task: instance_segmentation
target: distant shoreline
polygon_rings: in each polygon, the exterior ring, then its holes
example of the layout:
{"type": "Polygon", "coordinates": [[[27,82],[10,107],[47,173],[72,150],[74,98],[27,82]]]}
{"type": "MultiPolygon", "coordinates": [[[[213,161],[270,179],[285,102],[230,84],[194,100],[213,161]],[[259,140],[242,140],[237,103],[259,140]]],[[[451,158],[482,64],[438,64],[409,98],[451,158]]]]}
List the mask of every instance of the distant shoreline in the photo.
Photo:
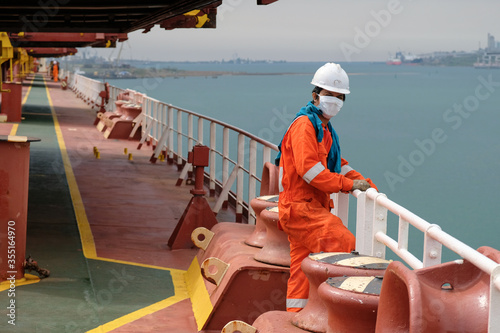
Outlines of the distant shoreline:
{"type": "Polygon", "coordinates": [[[132,79],[149,78],[158,77],[162,78],[171,77],[175,78],[198,77],[207,77],[216,78],[220,76],[255,76],[264,75],[268,76],[277,75],[306,75],[306,73],[282,72],[274,72],[269,73],[261,72],[256,73],[248,72],[217,71],[199,71],[181,70],[183,71],[167,72],[162,72],[158,73],[154,72],[140,73],[135,73],[131,72],[130,75],[107,75],[105,72],[104,75],[93,75],[89,73],[83,74],[84,76],[95,79],[132,79]]]}

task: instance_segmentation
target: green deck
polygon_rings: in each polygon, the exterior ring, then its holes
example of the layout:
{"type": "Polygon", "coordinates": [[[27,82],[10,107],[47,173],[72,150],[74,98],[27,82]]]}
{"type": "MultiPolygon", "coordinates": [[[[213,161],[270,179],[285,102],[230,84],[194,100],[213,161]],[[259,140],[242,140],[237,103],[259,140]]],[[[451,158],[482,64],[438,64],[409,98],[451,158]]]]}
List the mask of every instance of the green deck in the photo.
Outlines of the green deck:
{"type": "Polygon", "coordinates": [[[7,291],[0,292],[0,332],[85,332],[174,295],[174,287],[170,271],[103,260],[97,260],[85,258],[70,193],[63,166],[62,158],[44,80],[39,74],[33,82],[28,98],[23,107],[23,120],[18,129],[16,134],[40,138],[41,142],[31,143],[27,247],[26,253],[39,262],[39,266],[50,270],[51,276],[34,284],[15,287],[15,298],[7,297],[7,291]],[[8,323],[7,308],[11,299],[15,299],[16,311],[15,327],[8,323]]]}

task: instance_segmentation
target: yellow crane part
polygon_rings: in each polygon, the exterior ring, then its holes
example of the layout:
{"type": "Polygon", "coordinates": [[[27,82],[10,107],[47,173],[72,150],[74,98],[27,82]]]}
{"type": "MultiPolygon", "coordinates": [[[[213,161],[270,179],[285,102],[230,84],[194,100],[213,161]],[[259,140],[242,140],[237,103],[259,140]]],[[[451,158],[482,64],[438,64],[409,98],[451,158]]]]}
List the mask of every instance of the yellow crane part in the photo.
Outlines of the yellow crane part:
{"type": "Polygon", "coordinates": [[[207,14],[206,13],[203,15],[199,15],[201,11],[199,10],[192,10],[192,11],[185,13],[182,15],[189,16],[196,16],[197,22],[195,26],[197,28],[201,28],[206,22],[210,21],[207,14]]]}
{"type": "MultiPolygon", "coordinates": [[[[12,68],[13,48],[7,33],[5,32],[0,32],[0,65],[7,61],[11,61],[11,81],[12,79],[12,68]]],[[[3,82],[1,70],[0,73],[0,92],[10,92],[10,90],[3,90],[2,87],[2,80],[3,82]]]]}

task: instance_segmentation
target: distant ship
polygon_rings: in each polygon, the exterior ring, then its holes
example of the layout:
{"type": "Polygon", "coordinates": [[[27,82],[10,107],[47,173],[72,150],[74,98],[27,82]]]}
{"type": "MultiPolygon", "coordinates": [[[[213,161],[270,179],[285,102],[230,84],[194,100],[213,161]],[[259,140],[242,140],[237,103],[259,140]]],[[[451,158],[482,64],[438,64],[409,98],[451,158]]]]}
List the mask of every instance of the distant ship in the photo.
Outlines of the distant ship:
{"type": "Polygon", "coordinates": [[[401,65],[402,63],[402,62],[401,58],[395,57],[390,57],[386,62],[387,65],[401,65]]]}
{"type": "Polygon", "coordinates": [[[423,59],[422,58],[411,53],[396,52],[395,56],[390,56],[386,62],[387,65],[396,65],[407,64],[412,65],[422,63],[423,59]]]}

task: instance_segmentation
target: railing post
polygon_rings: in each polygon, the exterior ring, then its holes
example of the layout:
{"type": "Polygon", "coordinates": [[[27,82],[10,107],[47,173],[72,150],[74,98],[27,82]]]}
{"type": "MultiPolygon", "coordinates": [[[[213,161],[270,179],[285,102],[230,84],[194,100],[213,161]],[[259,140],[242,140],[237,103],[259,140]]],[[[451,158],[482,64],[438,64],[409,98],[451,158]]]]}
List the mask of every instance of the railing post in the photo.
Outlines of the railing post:
{"type": "MultiPolygon", "coordinates": [[[[229,128],[225,127],[223,129],[223,137],[222,170],[222,182],[223,186],[226,184],[229,176],[229,128]]],[[[228,197],[224,198],[223,207],[227,209],[228,199],[228,197]]]]}
{"type": "Polygon", "coordinates": [[[153,101],[149,99],[148,100],[147,104],[148,106],[146,115],[151,118],[152,124],[151,122],[150,129],[150,133],[147,133],[147,135],[152,137],[153,138],[157,138],[158,136],[158,129],[159,125],[158,124],[159,116],[158,107],[158,103],[153,103],[153,101]]]}
{"type": "Polygon", "coordinates": [[[441,263],[442,245],[440,242],[432,238],[428,233],[431,229],[436,228],[441,229],[437,224],[431,224],[425,233],[424,243],[423,264],[424,267],[427,267],[439,264],[441,263]]]}
{"type": "Polygon", "coordinates": [[[154,131],[153,132],[155,125],[156,127],[156,120],[151,114],[151,109],[156,107],[157,103],[149,100],[147,100],[149,106],[145,113],[144,114],[143,120],[141,128],[141,138],[138,145],[137,149],[141,149],[141,148],[144,143],[148,138],[149,137],[156,137],[156,135],[153,135],[154,131]]]}
{"type": "Polygon", "coordinates": [[[498,315],[500,312],[500,290],[498,286],[500,279],[500,264],[493,269],[490,278],[490,294],[489,315],[488,332],[497,332],[500,327],[500,316],[498,315]]]}
{"type": "Polygon", "coordinates": [[[408,246],[409,242],[408,243],[409,231],[409,223],[401,216],[399,216],[398,237],[398,248],[404,250],[408,250],[408,246]]]}
{"type": "Polygon", "coordinates": [[[182,148],[183,144],[182,143],[183,139],[182,132],[183,131],[182,126],[182,111],[178,110],[177,111],[177,164],[178,170],[181,170],[183,160],[182,159],[183,152],[182,148]]]}
{"type": "Polygon", "coordinates": [[[197,140],[199,144],[203,144],[203,120],[202,118],[198,118],[197,135],[197,140]]]}
{"type": "MultiPolygon", "coordinates": [[[[256,193],[256,179],[257,175],[256,174],[257,152],[257,148],[256,141],[250,139],[249,164],[249,180],[248,199],[248,203],[255,197],[256,193]]],[[[248,220],[248,224],[255,224],[255,219],[253,210],[250,204],[248,204],[248,220]]]]}
{"type": "MultiPolygon", "coordinates": [[[[192,151],[194,144],[194,139],[193,120],[193,116],[192,114],[188,114],[188,119],[187,117],[188,125],[188,152],[192,151]]],[[[188,172],[191,173],[192,173],[193,169],[192,165],[189,162],[189,167],[188,172]]]]}
{"type": "Polygon", "coordinates": [[[172,163],[174,158],[173,149],[172,150],[174,140],[173,139],[173,134],[174,111],[172,106],[168,104],[167,108],[168,118],[167,127],[169,130],[167,149],[168,153],[168,159],[169,163],[172,163]]]}
{"type": "Polygon", "coordinates": [[[269,147],[265,146],[263,146],[262,159],[262,165],[260,166],[260,170],[263,170],[263,168],[266,162],[271,162],[273,165],[274,163],[274,161],[271,161],[271,150],[269,147]]]}
{"type": "Polygon", "coordinates": [[[362,254],[367,255],[373,255],[373,244],[374,240],[373,235],[373,220],[374,204],[373,200],[369,199],[366,192],[362,192],[360,191],[357,197],[356,231],[356,251],[362,254]]]}
{"type": "Polygon", "coordinates": [[[338,192],[336,196],[336,202],[334,205],[334,209],[335,213],[334,214],[340,218],[345,226],[348,227],[349,223],[349,194],[342,193],[338,192]]]}
{"type": "Polygon", "coordinates": [[[236,188],[237,193],[236,216],[236,221],[241,223],[243,212],[243,204],[242,206],[243,198],[243,185],[244,181],[243,176],[244,161],[245,151],[245,137],[243,134],[239,134],[238,136],[237,167],[238,165],[237,182],[237,190],[236,188]]]}
{"type": "Polygon", "coordinates": [[[210,165],[209,169],[210,179],[210,197],[211,197],[215,196],[216,174],[216,123],[212,122],[210,124],[210,165]]]}
{"type": "MultiPolygon", "coordinates": [[[[383,234],[387,234],[387,209],[377,203],[378,198],[382,197],[386,197],[386,195],[382,193],[378,193],[374,190],[372,190],[376,192],[374,200],[373,221],[372,239],[373,239],[372,251],[372,255],[379,258],[385,258],[386,249],[386,245],[376,240],[375,236],[378,232],[382,232],[383,234]]],[[[370,189],[366,190],[370,192],[370,189]]]]}
{"type": "MultiPolygon", "coordinates": [[[[265,146],[263,148],[263,157],[262,168],[266,162],[271,162],[271,150],[269,147],[265,146]]],[[[274,161],[272,161],[273,165],[274,163],[274,161]]]]}
{"type": "Polygon", "coordinates": [[[192,151],[194,139],[193,126],[193,116],[192,114],[188,114],[187,120],[188,124],[188,151],[192,151]]]}

